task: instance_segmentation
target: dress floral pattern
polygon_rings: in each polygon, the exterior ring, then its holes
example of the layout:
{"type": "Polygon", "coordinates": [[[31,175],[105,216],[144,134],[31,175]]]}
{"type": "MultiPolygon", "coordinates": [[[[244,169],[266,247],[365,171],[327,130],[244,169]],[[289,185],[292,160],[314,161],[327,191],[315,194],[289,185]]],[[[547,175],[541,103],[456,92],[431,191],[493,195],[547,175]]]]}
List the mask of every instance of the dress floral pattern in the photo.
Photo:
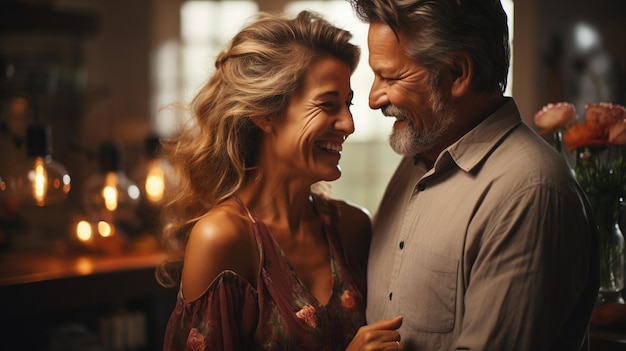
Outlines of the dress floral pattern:
{"type": "Polygon", "coordinates": [[[365,325],[365,272],[352,262],[342,246],[337,230],[338,210],[329,202],[314,195],[317,211],[322,220],[324,231],[330,248],[333,285],[332,295],[325,305],[320,303],[309,291],[300,280],[266,226],[252,214],[239,199],[235,198],[239,203],[243,213],[249,217],[253,224],[261,257],[262,266],[256,288],[233,271],[224,271],[218,276],[201,297],[193,301],[185,301],[180,291],[175,308],[171,315],[164,338],[164,351],[253,350],[316,350],[344,350],[360,326],[365,325]]]}

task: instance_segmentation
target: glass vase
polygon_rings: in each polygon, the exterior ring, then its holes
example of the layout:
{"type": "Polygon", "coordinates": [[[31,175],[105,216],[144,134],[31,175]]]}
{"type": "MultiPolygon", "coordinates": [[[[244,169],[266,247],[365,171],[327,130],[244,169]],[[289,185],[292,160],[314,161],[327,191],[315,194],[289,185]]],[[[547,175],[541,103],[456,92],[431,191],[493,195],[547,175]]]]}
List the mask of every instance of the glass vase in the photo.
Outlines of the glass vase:
{"type": "MultiPolygon", "coordinates": [[[[615,206],[609,206],[608,208],[596,207],[594,210],[598,228],[600,268],[600,285],[596,304],[617,303],[625,303],[621,293],[623,292],[626,273],[626,268],[624,258],[624,252],[625,242],[624,237],[619,225],[620,202],[618,199],[615,206]]],[[[598,205],[598,201],[591,201],[594,202],[598,205]]]]}

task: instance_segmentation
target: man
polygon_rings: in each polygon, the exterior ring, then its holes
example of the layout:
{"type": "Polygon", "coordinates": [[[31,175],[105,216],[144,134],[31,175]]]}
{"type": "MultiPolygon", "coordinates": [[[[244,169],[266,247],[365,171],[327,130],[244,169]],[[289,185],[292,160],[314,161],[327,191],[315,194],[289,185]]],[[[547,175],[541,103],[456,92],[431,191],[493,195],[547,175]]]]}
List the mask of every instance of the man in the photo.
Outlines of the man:
{"type": "Polygon", "coordinates": [[[408,350],[579,350],[586,346],[588,323],[598,290],[598,271],[596,230],[585,197],[561,157],[522,121],[514,100],[504,95],[510,55],[506,15],[498,0],[350,0],[359,18],[368,23],[369,62],[375,76],[369,99],[370,107],[396,119],[390,139],[391,147],[404,157],[391,179],[376,215],[369,259],[367,317],[369,323],[403,315],[398,348],[408,350]]]}

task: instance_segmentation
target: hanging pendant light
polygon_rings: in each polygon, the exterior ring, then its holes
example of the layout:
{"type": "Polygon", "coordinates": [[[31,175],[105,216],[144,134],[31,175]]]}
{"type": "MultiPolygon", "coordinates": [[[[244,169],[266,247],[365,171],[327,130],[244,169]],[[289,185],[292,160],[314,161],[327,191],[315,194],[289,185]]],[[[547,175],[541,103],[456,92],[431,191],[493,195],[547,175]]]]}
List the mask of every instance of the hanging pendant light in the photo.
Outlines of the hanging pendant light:
{"type": "Polygon", "coordinates": [[[63,165],[52,158],[51,137],[51,130],[48,125],[37,124],[28,127],[26,136],[27,158],[8,178],[0,189],[15,197],[20,205],[31,205],[42,206],[63,203],[71,187],[71,179],[66,169],[63,165]]]}
{"type": "Polygon", "coordinates": [[[122,168],[122,155],[121,146],[114,142],[106,142],[101,145],[99,152],[99,172],[93,175],[86,181],[83,196],[83,204],[86,212],[90,219],[94,221],[104,220],[111,223],[131,217],[140,199],[140,189],[124,172],[122,168]]]}
{"type": "Polygon", "coordinates": [[[145,141],[145,153],[143,162],[140,163],[134,174],[138,182],[141,186],[142,195],[145,195],[145,200],[152,206],[159,206],[162,204],[166,189],[171,186],[173,179],[173,171],[169,162],[160,157],[161,149],[160,138],[155,135],[149,135],[145,141]]]}

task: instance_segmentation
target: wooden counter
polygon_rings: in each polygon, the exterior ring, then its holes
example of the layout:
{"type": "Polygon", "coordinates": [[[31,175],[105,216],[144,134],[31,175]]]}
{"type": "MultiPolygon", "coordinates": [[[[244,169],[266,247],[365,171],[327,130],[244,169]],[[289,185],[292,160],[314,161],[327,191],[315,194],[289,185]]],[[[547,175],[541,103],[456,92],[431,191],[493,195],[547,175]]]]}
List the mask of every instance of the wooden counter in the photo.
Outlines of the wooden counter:
{"type": "MultiPolygon", "coordinates": [[[[71,323],[79,323],[88,327],[97,335],[99,326],[103,318],[123,310],[141,311],[148,322],[146,328],[149,350],[159,349],[164,328],[175,301],[176,289],[167,289],[157,284],[154,273],[156,266],[166,257],[163,252],[131,253],[111,255],[66,254],[39,253],[0,253],[0,345],[0,349],[6,349],[7,342],[13,347],[23,346],[22,342],[25,338],[31,343],[36,342],[38,350],[47,350],[50,328],[71,323]]],[[[20,347],[18,349],[32,349],[20,347]]]]}
{"type": "Polygon", "coordinates": [[[166,258],[165,254],[161,252],[131,253],[110,255],[102,254],[55,254],[43,252],[14,253],[10,252],[0,254],[0,286],[30,283],[49,280],[78,277],[93,274],[99,274],[129,270],[146,269],[144,268],[154,269],[158,263],[166,258]]]}

